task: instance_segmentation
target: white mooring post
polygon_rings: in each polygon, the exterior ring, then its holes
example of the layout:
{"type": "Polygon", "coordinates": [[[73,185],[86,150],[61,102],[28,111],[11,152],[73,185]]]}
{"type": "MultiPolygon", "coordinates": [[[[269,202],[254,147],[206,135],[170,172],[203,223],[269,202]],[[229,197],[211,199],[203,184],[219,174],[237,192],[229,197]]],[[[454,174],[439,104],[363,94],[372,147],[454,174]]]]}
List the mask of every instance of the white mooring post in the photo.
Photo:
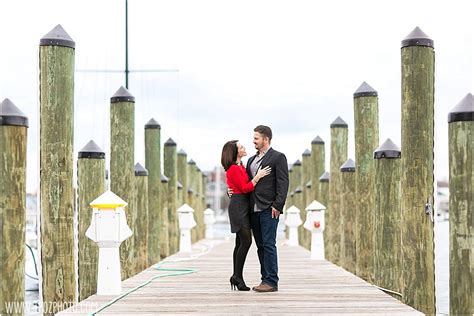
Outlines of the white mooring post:
{"type": "Polygon", "coordinates": [[[311,260],[324,260],[324,244],[323,233],[325,225],[324,216],[326,207],[319,202],[314,199],[306,208],[307,213],[306,216],[306,220],[304,224],[304,228],[310,231],[312,235],[311,244],[311,260]]]}
{"type": "Polygon", "coordinates": [[[179,252],[184,253],[191,253],[192,250],[191,245],[191,229],[197,225],[193,215],[194,209],[187,204],[183,204],[177,211],[178,212],[178,216],[180,232],[180,241],[179,252]]]}
{"type": "Polygon", "coordinates": [[[298,236],[298,228],[302,223],[300,216],[300,211],[295,205],[292,206],[286,210],[286,219],[285,223],[287,227],[288,225],[289,230],[289,234],[288,243],[289,246],[295,246],[299,245],[298,236]]]}
{"type": "Polygon", "coordinates": [[[86,232],[86,236],[98,244],[99,250],[97,287],[97,295],[117,295],[121,294],[122,287],[121,280],[121,272],[119,248],[121,243],[128,238],[132,236],[132,232],[130,228],[127,224],[126,215],[123,208],[129,204],[110,191],[109,190],[89,204],[93,209],[92,220],[90,225],[86,232]]]}
{"type": "Polygon", "coordinates": [[[208,239],[213,239],[214,237],[213,231],[213,227],[216,221],[215,217],[215,213],[212,209],[208,208],[204,211],[204,223],[206,228],[205,233],[205,238],[208,239]]]}

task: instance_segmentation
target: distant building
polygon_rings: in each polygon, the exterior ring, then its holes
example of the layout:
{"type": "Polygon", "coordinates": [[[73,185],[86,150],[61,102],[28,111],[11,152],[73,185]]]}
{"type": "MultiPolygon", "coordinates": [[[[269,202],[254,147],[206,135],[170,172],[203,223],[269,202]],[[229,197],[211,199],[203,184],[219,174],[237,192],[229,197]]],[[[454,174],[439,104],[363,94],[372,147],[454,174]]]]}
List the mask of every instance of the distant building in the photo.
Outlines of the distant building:
{"type": "Polygon", "coordinates": [[[227,188],[225,173],[222,167],[217,167],[212,171],[206,172],[208,177],[206,197],[206,203],[218,214],[222,214],[227,210],[229,203],[229,199],[226,194],[227,188]]]}

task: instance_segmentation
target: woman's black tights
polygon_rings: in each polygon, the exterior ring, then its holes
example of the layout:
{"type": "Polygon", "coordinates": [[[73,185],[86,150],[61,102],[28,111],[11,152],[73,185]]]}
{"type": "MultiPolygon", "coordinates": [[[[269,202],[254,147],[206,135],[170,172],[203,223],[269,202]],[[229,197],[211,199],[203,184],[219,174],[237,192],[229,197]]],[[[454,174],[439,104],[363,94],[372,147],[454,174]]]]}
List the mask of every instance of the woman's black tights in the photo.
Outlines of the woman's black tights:
{"type": "Polygon", "coordinates": [[[234,276],[243,280],[243,268],[246,258],[248,252],[252,242],[251,230],[247,228],[242,228],[236,233],[236,239],[235,246],[233,254],[233,260],[234,276]]]}

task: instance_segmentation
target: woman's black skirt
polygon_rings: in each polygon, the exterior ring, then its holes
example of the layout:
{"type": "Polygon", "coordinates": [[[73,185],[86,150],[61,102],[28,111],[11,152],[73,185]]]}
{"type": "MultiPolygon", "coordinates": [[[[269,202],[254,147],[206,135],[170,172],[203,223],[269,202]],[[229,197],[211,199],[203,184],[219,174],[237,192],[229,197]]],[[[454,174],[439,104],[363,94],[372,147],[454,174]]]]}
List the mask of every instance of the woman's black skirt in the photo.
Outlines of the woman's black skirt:
{"type": "Polygon", "coordinates": [[[228,210],[229,217],[230,221],[231,231],[233,233],[237,233],[242,227],[250,229],[251,228],[250,224],[249,205],[249,194],[233,194],[230,199],[230,202],[228,210]]]}

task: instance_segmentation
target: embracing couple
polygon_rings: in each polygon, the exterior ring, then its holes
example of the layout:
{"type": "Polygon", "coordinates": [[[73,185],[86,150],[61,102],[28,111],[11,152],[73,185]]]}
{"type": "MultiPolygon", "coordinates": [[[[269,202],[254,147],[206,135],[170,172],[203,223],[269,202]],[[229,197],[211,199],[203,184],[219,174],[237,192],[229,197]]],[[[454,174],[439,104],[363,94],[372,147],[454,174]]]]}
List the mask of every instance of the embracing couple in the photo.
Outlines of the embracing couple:
{"type": "Polygon", "coordinates": [[[247,155],[245,148],[236,140],[230,141],[225,144],[222,151],[221,162],[226,172],[226,179],[229,190],[230,202],[228,210],[232,233],[237,233],[233,255],[233,274],[230,279],[231,288],[246,291],[251,290],[246,285],[243,278],[243,268],[252,240],[252,231],[257,247],[257,251],[260,264],[261,278],[261,284],[252,288],[255,292],[271,292],[278,291],[278,266],[276,242],[276,238],[279,216],[283,210],[289,185],[287,160],[284,154],[271,148],[272,130],[267,126],[259,125],[254,130],[254,137],[253,142],[257,151],[256,155],[249,158],[245,168],[241,159],[247,155]]]}

